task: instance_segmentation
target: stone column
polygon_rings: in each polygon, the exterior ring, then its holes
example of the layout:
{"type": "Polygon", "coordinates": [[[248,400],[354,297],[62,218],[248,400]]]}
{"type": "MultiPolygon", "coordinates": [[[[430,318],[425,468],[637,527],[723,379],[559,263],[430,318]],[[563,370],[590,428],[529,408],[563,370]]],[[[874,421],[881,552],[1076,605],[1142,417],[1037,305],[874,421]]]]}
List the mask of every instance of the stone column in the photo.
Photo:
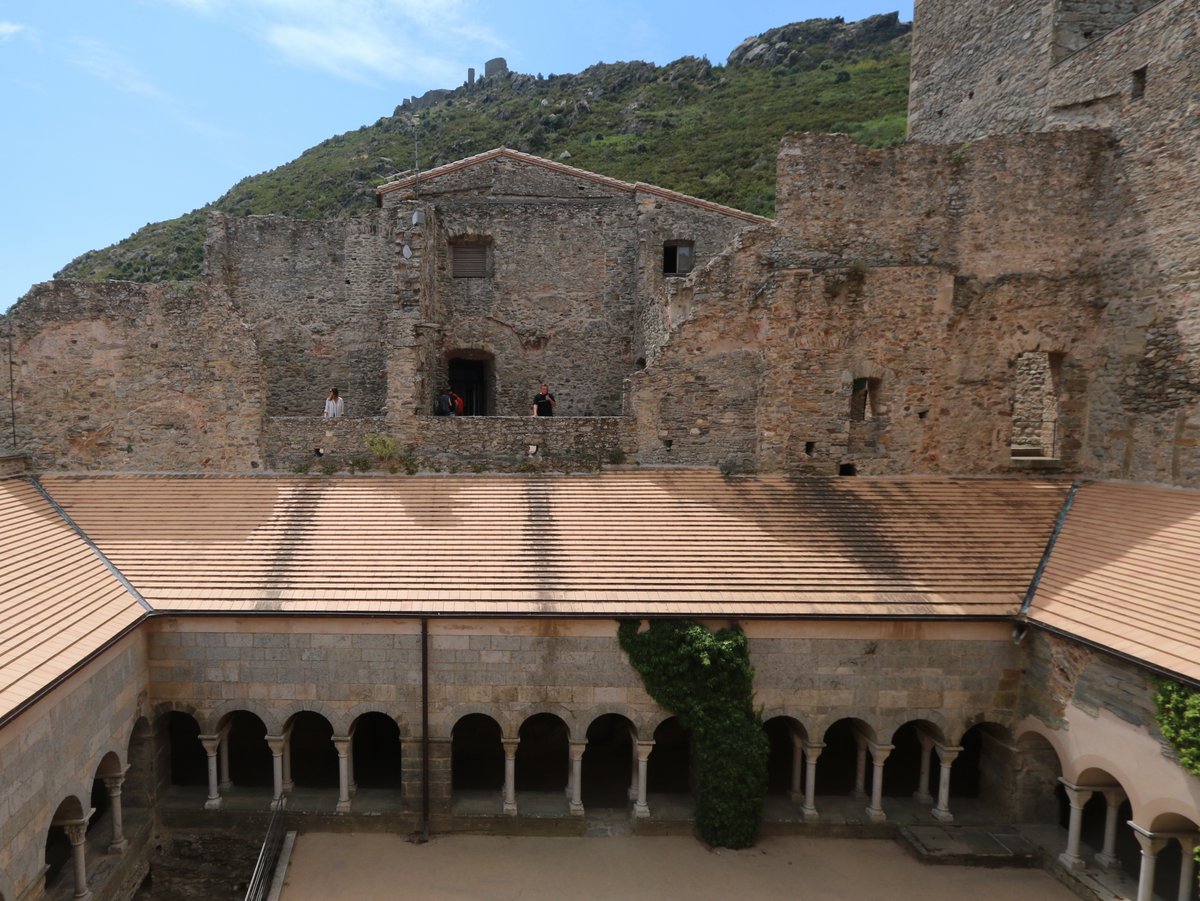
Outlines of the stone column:
{"type": "Polygon", "coordinates": [[[1181,863],[1177,901],[1192,901],[1192,890],[1195,883],[1195,853],[1197,845],[1200,841],[1200,836],[1194,833],[1176,836],[1181,846],[1181,863]]]}
{"type": "Polygon", "coordinates": [[[805,820],[811,822],[819,819],[819,814],[815,806],[815,783],[817,762],[824,748],[824,744],[820,743],[806,742],[804,746],[806,769],[804,802],[801,810],[805,820]]]}
{"type": "Polygon", "coordinates": [[[351,798],[356,794],[357,788],[354,769],[354,731],[353,728],[349,734],[350,742],[347,757],[348,791],[351,798]]]}
{"type": "Polygon", "coordinates": [[[1103,849],[1095,858],[1096,865],[1104,869],[1111,869],[1117,866],[1119,862],[1115,852],[1115,847],[1118,825],[1117,820],[1120,806],[1126,799],[1126,794],[1120,787],[1110,787],[1102,789],[1106,802],[1106,813],[1103,849]]]}
{"type": "Polygon", "coordinates": [[[636,742],[637,762],[637,794],[634,809],[634,818],[640,818],[650,817],[650,813],[647,803],[647,781],[648,759],[655,743],[651,741],[640,741],[636,742]]]}
{"type": "Polygon", "coordinates": [[[873,822],[882,822],[886,820],[886,814],[881,806],[883,773],[884,764],[892,749],[892,745],[869,743],[869,747],[873,763],[873,771],[871,801],[866,810],[869,819],[873,822]]]}
{"type": "Polygon", "coordinates": [[[1064,787],[1070,806],[1067,846],[1066,850],[1058,856],[1059,862],[1069,869],[1079,869],[1085,866],[1085,862],[1079,854],[1080,835],[1083,807],[1094,793],[1092,789],[1082,788],[1067,781],[1064,777],[1060,777],[1060,781],[1064,787]]]}
{"type": "Polygon", "coordinates": [[[914,799],[921,803],[930,803],[934,800],[928,790],[932,754],[935,742],[934,737],[919,729],[917,733],[921,749],[919,782],[917,791],[913,795],[914,799]]]}
{"type": "Polygon", "coordinates": [[[86,856],[85,850],[86,832],[88,824],[88,816],[80,819],[67,821],[62,824],[71,845],[74,888],[73,898],[79,901],[84,901],[93,897],[87,883],[86,856]]]}
{"type": "Polygon", "coordinates": [[[574,816],[582,816],[584,812],[581,795],[582,758],[587,745],[586,741],[571,741],[569,747],[569,752],[571,768],[571,793],[569,807],[570,814],[574,816]]]}
{"type": "Polygon", "coordinates": [[[286,742],[284,735],[267,735],[266,740],[272,754],[273,774],[273,799],[271,804],[272,810],[282,806],[283,786],[283,760],[286,742]]]}
{"type": "Polygon", "coordinates": [[[110,807],[112,814],[112,834],[108,852],[115,854],[122,854],[128,846],[128,842],[123,835],[122,787],[125,777],[124,773],[118,775],[102,777],[108,795],[110,807]]]}
{"type": "Polygon", "coordinates": [[[628,797],[630,801],[636,802],[638,795],[638,773],[639,769],[638,762],[639,758],[638,753],[638,744],[636,736],[631,732],[631,779],[628,791],[628,797]]]}
{"type": "Polygon", "coordinates": [[[942,822],[952,822],[954,818],[949,809],[950,780],[953,762],[962,750],[961,746],[954,746],[934,745],[939,759],[939,772],[938,795],[937,803],[932,812],[934,818],[942,822]]]}
{"type": "Polygon", "coordinates": [[[350,813],[351,805],[349,793],[349,765],[348,760],[350,752],[350,737],[333,736],[332,740],[338,756],[339,782],[339,797],[335,809],[336,813],[350,813]]]}
{"type": "Polygon", "coordinates": [[[791,735],[793,755],[789,792],[789,799],[794,802],[803,802],[803,783],[804,761],[803,751],[804,741],[800,735],[794,732],[791,735]]]}
{"type": "Polygon", "coordinates": [[[218,733],[210,735],[200,735],[199,738],[207,755],[208,781],[208,796],[204,805],[205,809],[216,810],[222,807],[222,799],[219,792],[218,779],[218,767],[217,758],[221,737],[218,733]]]}
{"type": "Polygon", "coordinates": [[[503,813],[512,816],[516,816],[518,812],[515,789],[515,759],[520,739],[503,739],[502,743],[505,756],[505,780],[503,794],[503,813]]]}
{"type": "Polygon", "coordinates": [[[231,727],[228,725],[219,732],[220,741],[218,745],[219,788],[221,792],[228,792],[233,786],[230,776],[230,754],[228,736],[231,727]]]}
{"type": "MultiPolygon", "coordinates": [[[[1141,849],[1142,856],[1136,897],[1136,901],[1153,901],[1154,895],[1153,889],[1157,857],[1168,840],[1165,836],[1158,835],[1144,830],[1132,821],[1128,821],[1134,832],[1141,849]]],[[[1189,883],[1188,889],[1192,888],[1189,883]]]]}
{"type": "Polygon", "coordinates": [[[852,795],[855,799],[863,799],[867,797],[865,789],[865,779],[867,748],[867,740],[863,734],[856,733],[857,756],[856,760],[855,783],[852,795]]]}
{"type": "Polygon", "coordinates": [[[284,740],[283,744],[282,763],[282,788],[284,792],[290,792],[294,790],[295,786],[291,774],[291,764],[290,741],[291,728],[289,727],[282,735],[284,740]]]}

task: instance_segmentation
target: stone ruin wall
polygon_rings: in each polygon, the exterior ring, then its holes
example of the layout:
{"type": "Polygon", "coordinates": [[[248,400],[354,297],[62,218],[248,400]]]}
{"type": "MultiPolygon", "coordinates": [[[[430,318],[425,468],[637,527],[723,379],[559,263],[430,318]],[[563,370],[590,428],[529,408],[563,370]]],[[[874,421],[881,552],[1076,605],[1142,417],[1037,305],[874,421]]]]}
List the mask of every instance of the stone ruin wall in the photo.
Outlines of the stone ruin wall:
{"type": "Polygon", "coordinates": [[[308,221],[278,217],[212,217],[206,250],[211,290],[227,294],[252,333],[262,354],[266,391],[265,416],[321,414],[328,389],[337,385],[350,415],[380,416],[386,407],[387,315],[397,304],[394,274],[395,240],[385,216],[374,214],[343,220],[308,221]]]}
{"type": "MultiPolygon", "coordinates": [[[[30,454],[34,468],[75,470],[202,470],[244,472],[261,466],[259,439],[265,397],[263,366],[256,344],[227,295],[198,283],[58,282],[36,285],[11,312],[16,445],[30,454]]],[[[1,379],[0,410],[10,411],[9,379],[1,379]]]]}

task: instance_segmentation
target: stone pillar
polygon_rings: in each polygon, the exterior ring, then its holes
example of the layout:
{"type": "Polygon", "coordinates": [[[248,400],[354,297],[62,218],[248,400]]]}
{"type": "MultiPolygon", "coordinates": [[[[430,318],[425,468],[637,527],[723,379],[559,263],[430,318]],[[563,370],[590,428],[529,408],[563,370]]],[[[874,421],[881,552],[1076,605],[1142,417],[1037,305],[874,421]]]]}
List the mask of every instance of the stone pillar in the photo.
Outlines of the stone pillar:
{"type": "Polygon", "coordinates": [[[1069,869],[1080,869],[1086,864],[1079,854],[1080,835],[1083,807],[1094,793],[1092,789],[1082,788],[1067,781],[1064,777],[1060,777],[1060,781],[1064,787],[1070,806],[1067,846],[1066,850],[1058,856],[1061,864],[1069,869]]]}
{"type": "Polygon", "coordinates": [[[228,738],[230,727],[228,725],[219,732],[220,741],[218,745],[219,788],[220,792],[228,792],[233,786],[230,776],[230,752],[228,738]]]}
{"type": "Polygon", "coordinates": [[[934,800],[928,790],[929,778],[931,766],[931,758],[935,742],[933,736],[923,731],[918,729],[917,733],[921,748],[920,763],[920,771],[918,789],[913,795],[914,799],[921,803],[930,803],[934,800]]]}
{"type": "Polygon", "coordinates": [[[515,789],[515,759],[520,739],[503,739],[502,743],[505,756],[505,780],[503,794],[503,813],[512,816],[516,816],[518,812],[515,789]]]}
{"type": "Polygon", "coordinates": [[[949,809],[950,780],[953,762],[962,750],[959,746],[934,745],[939,759],[939,772],[938,795],[937,803],[932,812],[934,818],[942,822],[952,822],[954,818],[949,809]]]}
{"type": "Polygon", "coordinates": [[[1104,869],[1111,869],[1117,866],[1119,862],[1115,852],[1115,847],[1118,825],[1117,820],[1120,806],[1126,799],[1126,794],[1120,787],[1110,787],[1102,790],[1106,801],[1106,813],[1103,849],[1095,858],[1096,865],[1104,869]]]}
{"type": "Polygon", "coordinates": [[[284,735],[267,735],[266,740],[272,754],[273,774],[273,799],[271,804],[272,810],[282,806],[283,786],[283,760],[286,742],[284,735]]]}
{"type": "Polygon", "coordinates": [[[806,742],[804,747],[806,768],[804,802],[801,810],[805,820],[811,822],[819,819],[819,814],[815,806],[815,783],[817,762],[824,748],[824,744],[818,743],[806,742]]]}
{"type": "Polygon", "coordinates": [[[199,738],[207,755],[208,781],[208,796],[204,805],[205,809],[215,810],[222,808],[222,799],[219,792],[218,777],[218,765],[217,758],[221,737],[218,733],[210,735],[200,735],[199,738]]]}
{"type": "Polygon", "coordinates": [[[803,803],[803,786],[804,756],[803,752],[804,740],[799,734],[792,732],[792,745],[793,755],[789,793],[790,801],[803,803]]]}
{"type": "Polygon", "coordinates": [[[634,810],[634,818],[640,818],[650,817],[650,813],[647,803],[647,781],[648,759],[655,743],[652,739],[651,741],[636,741],[637,765],[637,792],[634,810]]]}
{"type": "Polygon", "coordinates": [[[857,756],[856,760],[855,783],[852,795],[855,799],[863,799],[867,797],[865,789],[865,779],[867,748],[867,740],[864,735],[856,733],[857,756]]]}
{"type": "Polygon", "coordinates": [[[638,777],[639,767],[638,762],[639,758],[638,753],[638,744],[636,736],[631,732],[631,779],[628,791],[628,797],[630,801],[636,802],[638,797],[638,777]]]}
{"type": "Polygon", "coordinates": [[[582,816],[584,812],[581,795],[582,759],[587,743],[586,741],[571,741],[569,747],[569,752],[571,768],[571,793],[569,807],[570,814],[574,816],[582,816]]]}
{"type": "Polygon", "coordinates": [[[290,734],[292,729],[289,727],[283,734],[282,773],[282,788],[284,792],[289,792],[293,791],[295,786],[291,774],[290,734]]]}
{"type": "Polygon", "coordinates": [[[347,767],[348,791],[351,798],[356,794],[357,788],[354,769],[354,732],[353,728],[349,734],[350,742],[347,757],[347,767]]]}
{"type": "Polygon", "coordinates": [[[870,803],[866,810],[869,820],[878,823],[886,821],[886,814],[881,806],[883,773],[884,764],[892,749],[892,745],[868,743],[873,763],[873,772],[871,798],[870,803]]]}
{"type": "Polygon", "coordinates": [[[1192,901],[1192,890],[1195,883],[1195,853],[1197,845],[1200,841],[1200,835],[1194,834],[1176,835],[1181,847],[1181,863],[1177,901],[1192,901]]]}
{"type": "Polygon", "coordinates": [[[108,849],[109,853],[122,854],[128,846],[128,842],[123,835],[122,787],[125,777],[124,773],[118,775],[102,777],[108,795],[110,807],[112,814],[112,832],[111,841],[108,849]]]}
{"type": "MultiPolygon", "coordinates": [[[[1165,836],[1158,835],[1144,830],[1132,821],[1128,823],[1133,829],[1137,840],[1141,848],[1142,857],[1136,897],[1136,901],[1153,901],[1154,895],[1153,889],[1157,857],[1168,840],[1165,836]]],[[[1189,883],[1188,889],[1192,888],[1189,883]]]]}
{"type": "Polygon", "coordinates": [[[89,816],[80,819],[67,821],[62,824],[71,845],[74,887],[73,898],[79,901],[84,901],[93,897],[87,883],[86,856],[85,851],[86,832],[89,816]]]}
{"type": "Polygon", "coordinates": [[[335,809],[336,813],[350,813],[351,805],[349,793],[349,768],[350,740],[349,736],[333,736],[332,740],[338,756],[339,782],[339,797],[335,809]]]}

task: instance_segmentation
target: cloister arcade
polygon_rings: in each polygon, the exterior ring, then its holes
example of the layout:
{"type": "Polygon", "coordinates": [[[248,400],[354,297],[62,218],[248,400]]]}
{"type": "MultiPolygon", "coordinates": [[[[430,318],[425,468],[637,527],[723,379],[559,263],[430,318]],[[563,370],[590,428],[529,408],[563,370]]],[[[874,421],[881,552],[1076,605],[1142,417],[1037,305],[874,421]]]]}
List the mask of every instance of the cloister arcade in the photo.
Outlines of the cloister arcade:
{"type": "MultiPolygon", "coordinates": [[[[769,795],[794,809],[798,821],[821,823],[823,811],[858,803],[870,822],[886,822],[889,806],[918,802],[934,820],[953,821],[958,805],[982,809],[997,822],[1037,823],[1061,829],[1059,862],[1068,867],[1121,868],[1139,883],[1139,900],[1196,898],[1193,852],[1200,839],[1200,828],[1193,818],[1158,801],[1144,802],[1127,787],[1129,778],[1090,755],[1063,762],[1049,732],[1023,731],[1016,739],[1002,724],[982,722],[953,737],[931,720],[915,719],[884,727],[853,716],[809,726],[789,714],[767,717],[769,795]]],[[[132,730],[124,755],[110,749],[97,762],[91,783],[68,787],[46,830],[46,896],[87,898],[88,875],[96,859],[124,851],[123,811],[148,809],[158,789],[217,810],[232,791],[272,807],[287,793],[303,790],[323,798],[339,813],[413,810],[404,793],[403,754],[419,755],[420,736],[410,736],[403,722],[381,711],[362,711],[339,731],[323,713],[301,709],[268,723],[257,713],[239,708],[208,719],[178,709],[164,712],[155,731],[143,717],[132,730]]],[[[624,809],[635,819],[691,808],[691,738],[674,717],[642,723],[619,711],[595,711],[577,720],[566,711],[536,710],[521,720],[474,710],[455,718],[444,740],[451,799],[472,795],[492,797],[496,814],[583,816],[587,810],[624,809]]]]}

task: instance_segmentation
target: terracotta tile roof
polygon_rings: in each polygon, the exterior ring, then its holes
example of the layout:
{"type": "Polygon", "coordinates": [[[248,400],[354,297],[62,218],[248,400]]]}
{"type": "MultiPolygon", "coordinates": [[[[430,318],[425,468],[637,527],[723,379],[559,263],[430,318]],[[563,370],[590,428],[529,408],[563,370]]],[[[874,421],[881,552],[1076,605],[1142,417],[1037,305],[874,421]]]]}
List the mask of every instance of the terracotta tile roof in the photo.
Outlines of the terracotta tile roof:
{"type": "Polygon", "coordinates": [[[714,472],[661,470],[569,476],[357,476],[351,477],[45,476],[45,487],[157,611],[409,612],[478,614],[758,616],[767,615],[1001,616],[1017,613],[1066,492],[1066,485],[1025,481],[933,479],[840,479],[724,478],[714,472]]]}
{"type": "Polygon", "coordinates": [[[0,481],[0,721],[145,615],[146,610],[32,483],[16,479],[0,481]]]}
{"type": "Polygon", "coordinates": [[[612,189],[628,193],[640,191],[657,195],[665,199],[695,206],[756,223],[770,223],[771,219],[703,199],[640,182],[633,184],[523,152],[501,147],[497,148],[379,186],[376,190],[378,196],[415,186],[420,182],[427,182],[452,173],[496,159],[509,159],[596,183],[612,189]]]}
{"type": "Polygon", "coordinates": [[[1200,491],[1121,483],[1088,483],[1079,488],[1028,612],[1031,620],[1192,680],[1200,680],[1200,491]]]}

